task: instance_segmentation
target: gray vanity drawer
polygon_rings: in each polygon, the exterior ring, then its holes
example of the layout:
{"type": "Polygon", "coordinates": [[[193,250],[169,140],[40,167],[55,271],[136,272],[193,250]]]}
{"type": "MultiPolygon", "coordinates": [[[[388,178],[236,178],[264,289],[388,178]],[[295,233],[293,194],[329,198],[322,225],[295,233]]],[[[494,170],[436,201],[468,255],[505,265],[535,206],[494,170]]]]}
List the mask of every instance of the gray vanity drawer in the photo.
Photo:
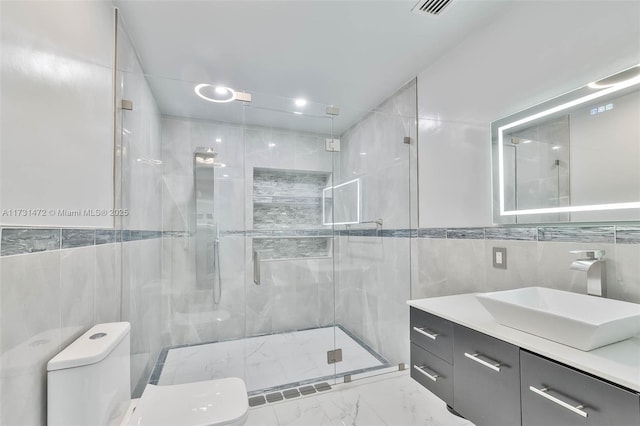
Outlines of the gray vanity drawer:
{"type": "Polygon", "coordinates": [[[411,377],[428,389],[449,405],[453,406],[453,366],[432,354],[415,344],[411,344],[411,377]]]}
{"type": "Polygon", "coordinates": [[[522,426],[540,426],[555,425],[570,426],[575,425],[602,426],[617,426],[640,425],[640,396],[634,392],[628,391],[588,375],[523,350],[521,350],[521,370],[522,426]],[[580,406],[584,406],[573,411],[570,407],[580,406]]]}
{"type": "Polygon", "coordinates": [[[454,349],[454,403],[453,408],[459,413],[473,422],[478,426],[512,426],[520,424],[520,396],[518,391],[520,384],[519,347],[510,344],[486,335],[455,324],[454,329],[455,340],[454,349]]]}
{"type": "Polygon", "coordinates": [[[433,354],[450,363],[453,361],[452,353],[453,347],[453,324],[446,320],[412,307],[410,311],[410,336],[411,342],[420,346],[433,354]]]}

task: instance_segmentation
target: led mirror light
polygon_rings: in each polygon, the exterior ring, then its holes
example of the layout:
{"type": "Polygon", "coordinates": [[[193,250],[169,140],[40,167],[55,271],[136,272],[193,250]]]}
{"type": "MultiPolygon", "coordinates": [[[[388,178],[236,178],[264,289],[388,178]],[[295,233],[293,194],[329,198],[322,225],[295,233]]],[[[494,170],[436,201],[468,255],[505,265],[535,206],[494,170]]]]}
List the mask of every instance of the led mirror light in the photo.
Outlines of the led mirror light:
{"type": "Polygon", "coordinates": [[[197,84],[194,90],[197,95],[201,98],[210,102],[219,103],[226,103],[235,100],[236,96],[236,92],[232,89],[228,87],[218,86],[214,86],[210,84],[197,84]],[[212,93],[204,94],[208,91],[212,93]]]}
{"type": "Polygon", "coordinates": [[[591,88],[604,88],[599,91],[562,104],[498,127],[498,158],[499,168],[498,172],[499,196],[499,212],[501,216],[530,215],[537,214],[583,212],[640,208],[640,202],[632,202],[576,206],[515,210],[505,210],[505,203],[504,141],[504,132],[510,129],[591,101],[633,86],[640,84],[640,65],[636,65],[630,69],[588,85],[591,88]],[[624,75],[624,79],[617,78],[624,75]],[[614,81],[616,83],[606,84],[614,81]],[[629,74],[632,77],[626,78],[629,74]]]}
{"type": "MultiPolygon", "coordinates": [[[[323,189],[322,196],[322,215],[323,225],[339,225],[358,224],[361,222],[360,215],[360,178],[357,178],[338,185],[328,187],[323,189]],[[346,200],[355,203],[355,210],[356,214],[354,218],[349,218],[353,220],[346,220],[338,222],[332,222],[331,220],[336,213],[326,212],[326,198],[331,198],[333,203],[337,195],[335,190],[340,188],[354,186],[355,186],[355,195],[352,200],[346,200]]],[[[335,208],[332,204],[332,210],[335,208]]],[[[346,189],[350,190],[351,188],[346,189]]]]}

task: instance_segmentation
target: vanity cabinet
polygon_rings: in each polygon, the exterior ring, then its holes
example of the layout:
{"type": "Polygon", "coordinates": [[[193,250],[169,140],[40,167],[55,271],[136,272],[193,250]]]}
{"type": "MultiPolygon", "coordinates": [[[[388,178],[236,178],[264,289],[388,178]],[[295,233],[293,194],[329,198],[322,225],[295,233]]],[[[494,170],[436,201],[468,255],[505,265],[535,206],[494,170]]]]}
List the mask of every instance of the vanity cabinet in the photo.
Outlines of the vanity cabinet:
{"type": "Polygon", "coordinates": [[[574,426],[640,426],[640,394],[534,353],[521,347],[412,307],[410,312],[411,360],[411,377],[431,391],[457,412],[478,426],[574,426]]]}
{"type": "Polygon", "coordinates": [[[511,426],[520,424],[520,396],[518,391],[520,384],[520,370],[519,351],[518,347],[462,326],[455,324],[454,329],[454,356],[453,360],[454,374],[454,402],[453,407],[458,413],[472,421],[478,426],[511,426]]]}
{"type": "Polygon", "coordinates": [[[411,364],[411,377],[435,394],[449,405],[453,407],[453,323],[417,309],[412,308],[410,312],[411,364]]]}
{"type": "Polygon", "coordinates": [[[637,394],[524,350],[521,350],[521,380],[522,426],[544,426],[548,425],[579,426],[587,425],[592,426],[608,425],[615,426],[640,425],[640,398],[637,394]]]}

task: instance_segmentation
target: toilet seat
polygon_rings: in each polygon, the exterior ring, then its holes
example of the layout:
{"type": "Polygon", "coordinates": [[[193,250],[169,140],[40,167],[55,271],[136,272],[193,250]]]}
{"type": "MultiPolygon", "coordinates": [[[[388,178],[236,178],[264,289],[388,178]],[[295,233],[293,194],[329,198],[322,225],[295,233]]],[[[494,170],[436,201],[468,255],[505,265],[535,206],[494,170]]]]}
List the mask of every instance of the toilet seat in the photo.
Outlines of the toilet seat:
{"type": "Polygon", "coordinates": [[[246,388],[243,380],[235,377],[191,383],[165,386],[147,385],[128,423],[131,426],[176,426],[222,426],[243,424],[248,414],[248,402],[246,388]]]}

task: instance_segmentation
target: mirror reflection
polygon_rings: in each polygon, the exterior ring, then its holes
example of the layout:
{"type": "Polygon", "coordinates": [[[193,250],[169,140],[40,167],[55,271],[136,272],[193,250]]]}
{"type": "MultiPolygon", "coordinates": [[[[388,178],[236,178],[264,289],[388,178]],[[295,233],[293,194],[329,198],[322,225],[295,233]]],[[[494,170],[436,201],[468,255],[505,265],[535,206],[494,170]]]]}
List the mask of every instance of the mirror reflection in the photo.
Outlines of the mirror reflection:
{"type": "Polygon", "coordinates": [[[493,146],[497,154],[497,168],[494,172],[494,186],[499,199],[494,200],[494,222],[501,223],[573,222],[613,220],[637,220],[640,216],[640,64],[614,75],[589,84],[582,88],[492,123],[493,146]]]}

